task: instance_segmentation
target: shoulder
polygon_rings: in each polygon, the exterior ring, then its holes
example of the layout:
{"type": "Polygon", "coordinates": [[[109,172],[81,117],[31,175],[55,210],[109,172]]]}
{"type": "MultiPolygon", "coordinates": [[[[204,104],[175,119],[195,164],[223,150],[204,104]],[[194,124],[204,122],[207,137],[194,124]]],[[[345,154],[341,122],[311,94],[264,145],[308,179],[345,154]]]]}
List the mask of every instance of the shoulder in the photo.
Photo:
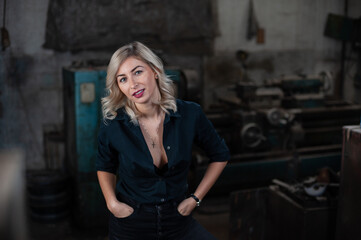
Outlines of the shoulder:
{"type": "Polygon", "coordinates": [[[100,125],[99,127],[98,138],[107,138],[107,137],[112,130],[114,124],[113,124],[115,120],[113,118],[112,120],[106,119],[101,119],[100,125]]]}
{"type": "Polygon", "coordinates": [[[121,108],[117,110],[117,114],[114,119],[106,119],[102,118],[101,121],[99,129],[100,132],[105,132],[112,131],[112,128],[113,130],[115,124],[114,123],[120,120],[127,120],[127,118],[129,119],[128,115],[126,113],[123,108],[121,108]]]}
{"type": "Polygon", "coordinates": [[[201,110],[201,106],[197,103],[189,101],[187,101],[178,99],[176,100],[177,106],[177,111],[179,111],[179,113],[200,112],[201,110]]]}

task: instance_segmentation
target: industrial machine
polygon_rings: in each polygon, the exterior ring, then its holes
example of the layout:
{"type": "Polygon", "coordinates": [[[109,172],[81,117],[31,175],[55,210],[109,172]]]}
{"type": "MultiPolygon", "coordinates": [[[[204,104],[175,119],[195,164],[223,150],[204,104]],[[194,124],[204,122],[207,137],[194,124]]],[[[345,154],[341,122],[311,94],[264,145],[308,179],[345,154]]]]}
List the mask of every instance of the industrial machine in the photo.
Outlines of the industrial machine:
{"type": "MultiPolygon", "coordinates": [[[[222,94],[218,99],[220,103],[210,108],[207,114],[219,133],[225,140],[230,149],[232,156],[230,162],[212,192],[217,193],[228,193],[233,190],[268,184],[274,177],[286,180],[294,180],[314,173],[322,167],[329,167],[336,172],[340,171],[342,140],[342,126],[358,123],[361,110],[361,106],[348,103],[344,101],[329,100],[325,93],[329,87],[329,82],[323,74],[319,76],[309,76],[299,75],[274,79],[261,86],[248,82],[242,82],[230,87],[234,94],[222,94]]],[[[205,169],[206,158],[200,153],[195,153],[198,165],[196,174],[199,181],[205,169]],[[204,168],[201,167],[204,162],[204,168]]]]}
{"type": "Polygon", "coordinates": [[[291,195],[300,195],[298,188],[292,189],[295,194],[286,194],[278,185],[272,185],[267,187],[235,191],[230,194],[230,235],[229,239],[259,239],[282,240],[294,239],[301,240],[321,240],[334,239],[337,209],[335,205],[334,197],[330,196],[330,194],[317,198],[306,197],[295,199],[291,195]]]}
{"type": "Polygon", "coordinates": [[[309,78],[300,76],[298,77],[278,79],[267,86],[258,87],[253,84],[245,83],[240,83],[236,85],[235,90],[237,95],[240,100],[237,104],[226,99],[220,99],[226,106],[232,104],[228,116],[223,115],[222,117],[233,123],[232,129],[239,128],[239,134],[233,136],[230,144],[234,153],[265,150],[287,150],[293,147],[300,147],[338,144],[341,145],[342,140],[341,128],[343,125],[357,122],[360,106],[356,106],[342,101],[328,101],[325,96],[324,91],[324,85],[328,84],[320,77],[309,78]]]}

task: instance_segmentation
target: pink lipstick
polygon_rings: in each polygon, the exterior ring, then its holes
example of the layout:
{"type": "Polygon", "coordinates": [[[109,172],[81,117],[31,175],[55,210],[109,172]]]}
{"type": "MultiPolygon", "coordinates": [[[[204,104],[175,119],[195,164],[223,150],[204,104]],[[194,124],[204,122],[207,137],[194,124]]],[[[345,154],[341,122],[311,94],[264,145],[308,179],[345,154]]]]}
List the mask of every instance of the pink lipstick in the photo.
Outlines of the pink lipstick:
{"type": "Polygon", "coordinates": [[[139,98],[143,96],[144,90],[145,89],[142,89],[134,93],[133,94],[134,97],[139,98]]]}

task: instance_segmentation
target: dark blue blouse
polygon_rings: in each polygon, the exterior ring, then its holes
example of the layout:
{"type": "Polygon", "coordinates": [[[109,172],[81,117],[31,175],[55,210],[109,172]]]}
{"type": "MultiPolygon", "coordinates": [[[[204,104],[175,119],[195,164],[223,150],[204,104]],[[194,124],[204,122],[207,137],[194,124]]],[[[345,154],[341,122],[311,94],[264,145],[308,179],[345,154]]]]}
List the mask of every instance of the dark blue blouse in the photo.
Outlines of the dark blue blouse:
{"type": "Polygon", "coordinates": [[[170,111],[170,114],[166,114],[164,122],[163,139],[163,144],[167,155],[168,161],[167,170],[161,174],[155,169],[152,157],[142,134],[140,127],[133,124],[128,116],[123,109],[118,109],[116,118],[112,120],[107,120],[106,124],[102,123],[99,130],[98,143],[98,151],[96,163],[96,170],[109,172],[114,174],[118,173],[117,186],[117,192],[140,203],[159,203],[173,199],[185,194],[188,190],[187,177],[191,161],[192,145],[194,143],[203,149],[209,158],[211,162],[229,161],[229,151],[223,139],[220,138],[198,104],[181,100],[177,100],[177,112],[170,111]]]}

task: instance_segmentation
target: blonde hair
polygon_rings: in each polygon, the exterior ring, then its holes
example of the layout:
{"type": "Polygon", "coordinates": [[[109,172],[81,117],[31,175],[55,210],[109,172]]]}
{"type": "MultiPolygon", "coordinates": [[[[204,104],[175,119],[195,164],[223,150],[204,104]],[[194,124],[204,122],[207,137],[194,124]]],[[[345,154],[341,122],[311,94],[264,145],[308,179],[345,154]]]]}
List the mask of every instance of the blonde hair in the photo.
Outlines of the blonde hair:
{"type": "Polygon", "coordinates": [[[120,90],[117,83],[116,74],[121,64],[129,57],[134,57],[149,65],[154,72],[158,75],[158,79],[156,81],[160,94],[160,101],[157,103],[163,111],[169,114],[169,110],[177,111],[176,101],[174,95],[173,81],[165,74],[163,64],[160,58],[153,53],[150,49],[140,42],[133,42],[118,49],[112,56],[107,69],[106,84],[106,91],[109,94],[101,99],[103,116],[105,123],[107,119],[111,120],[115,118],[117,114],[117,110],[123,107],[133,123],[138,124],[137,118],[139,114],[133,101],[129,100],[120,90]]]}

